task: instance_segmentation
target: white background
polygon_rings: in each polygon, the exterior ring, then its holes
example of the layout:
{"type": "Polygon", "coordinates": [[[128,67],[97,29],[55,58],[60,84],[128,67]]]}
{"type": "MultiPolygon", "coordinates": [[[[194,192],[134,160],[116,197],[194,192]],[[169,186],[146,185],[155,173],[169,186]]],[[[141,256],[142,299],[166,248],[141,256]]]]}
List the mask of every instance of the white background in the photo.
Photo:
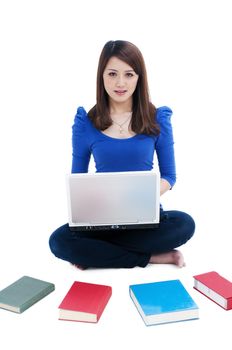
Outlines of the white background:
{"type": "Polygon", "coordinates": [[[231,264],[231,229],[230,225],[231,173],[231,89],[232,73],[231,34],[232,30],[230,1],[185,0],[121,1],[27,0],[0,0],[0,119],[1,180],[0,185],[1,225],[0,232],[0,290],[24,274],[53,282],[56,286],[56,291],[20,316],[0,309],[1,348],[6,349],[20,348],[29,349],[62,349],[70,347],[98,348],[107,349],[153,347],[163,343],[163,348],[192,349],[198,346],[220,346],[222,340],[230,339],[232,311],[225,311],[193,290],[192,275],[215,270],[232,281],[231,264]],[[182,248],[187,264],[186,268],[179,269],[169,265],[150,266],[146,268],[97,270],[79,271],[52,256],[48,247],[48,239],[53,230],[67,221],[65,175],[71,169],[71,127],[77,106],[82,105],[88,110],[95,102],[96,70],[100,51],[107,40],[130,40],[142,50],[147,67],[151,99],[156,106],[167,105],[173,109],[173,124],[175,140],[178,181],[173,190],[163,197],[164,209],[177,209],[189,212],[196,220],[196,233],[193,239],[182,248]],[[128,284],[180,278],[200,307],[200,320],[146,328],[128,296],[128,284]],[[113,286],[113,295],[101,319],[97,325],[58,321],[58,305],[74,280],[79,280],[107,284],[113,286]]]}

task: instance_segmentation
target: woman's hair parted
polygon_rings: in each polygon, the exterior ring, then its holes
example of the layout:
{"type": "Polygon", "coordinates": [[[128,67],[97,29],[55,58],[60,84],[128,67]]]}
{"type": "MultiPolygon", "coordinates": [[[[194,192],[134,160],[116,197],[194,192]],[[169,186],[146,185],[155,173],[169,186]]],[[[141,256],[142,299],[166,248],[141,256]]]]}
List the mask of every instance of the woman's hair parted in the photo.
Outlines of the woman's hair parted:
{"type": "Polygon", "coordinates": [[[96,104],[88,113],[95,127],[100,130],[104,130],[113,124],[110,116],[108,95],[104,87],[103,75],[106,65],[111,57],[116,57],[131,66],[137,75],[139,76],[136,88],[133,95],[133,100],[131,128],[137,134],[159,134],[159,126],[156,121],[156,107],[150,102],[146,68],[143,57],[139,49],[133,44],[127,41],[118,40],[116,41],[108,41],[103,48],[99,59],[97,75],[97,81],[96,104]]]}

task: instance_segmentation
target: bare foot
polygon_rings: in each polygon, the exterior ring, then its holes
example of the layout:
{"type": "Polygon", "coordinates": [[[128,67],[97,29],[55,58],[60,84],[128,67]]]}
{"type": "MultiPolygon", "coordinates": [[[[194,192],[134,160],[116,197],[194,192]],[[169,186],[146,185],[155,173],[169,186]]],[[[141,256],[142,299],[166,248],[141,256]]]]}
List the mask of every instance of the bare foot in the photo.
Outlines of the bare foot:
{"type": "Polygon", "coordinates": [[[154,255],[151,256],[149,263],[156,264],[173,264],[178,266],[179,267],[184,267],[185,265],[184,258],[181,252],[177,250],[172,250],[172,251],[165,253],[154,255]]]}
{"type": "Polygon", "coordinates": [[[71,265],[72,265],[77,268],[81,270],[83,270],[87,269],[87,268],[80,265],[71,263],[71,265]]]}

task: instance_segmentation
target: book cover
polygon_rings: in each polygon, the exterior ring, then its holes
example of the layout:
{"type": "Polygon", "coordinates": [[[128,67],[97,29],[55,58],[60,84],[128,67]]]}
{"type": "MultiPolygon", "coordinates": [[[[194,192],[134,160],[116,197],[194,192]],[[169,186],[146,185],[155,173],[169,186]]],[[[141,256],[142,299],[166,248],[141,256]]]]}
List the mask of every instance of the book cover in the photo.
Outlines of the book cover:
{"type": "Polygon", "coordinates": [[[198,307],[190,295],[184,287],[180,280],[166,280],[168,281],[163,281],[133,285],[129,286],[130,295],[142,318],[144,322],[147,326],[172,322],[190,320],[199,318],[199,311],[198,307]]]}
{"type": "Polygon", "coordinates": [[[226,279],[215,271],[209,272],[193,276],[194,280],[194,288],[213,301],[226,310],[232,310],[232,282],[226,279]]]}
{"type": "Polygon", "coordinates": [[[85,322],[91,322],[96,323],[100,318],[112,294],[112,288],[109,286],[97,284],[75,281],[69,290],[61,303],[59,307],[59,319],[62,320],[80,321],[85,322]]]}
{"type": "Polygon", "coordinates": [[[46,296],[53,291],[54,291],[55,287],[53,283],[48,282],[44,281],[28,276],[24,276],[19,279],[7,287],[0,291],[0,308],[1,308],[18,313],[21,313],[46,296]]]}

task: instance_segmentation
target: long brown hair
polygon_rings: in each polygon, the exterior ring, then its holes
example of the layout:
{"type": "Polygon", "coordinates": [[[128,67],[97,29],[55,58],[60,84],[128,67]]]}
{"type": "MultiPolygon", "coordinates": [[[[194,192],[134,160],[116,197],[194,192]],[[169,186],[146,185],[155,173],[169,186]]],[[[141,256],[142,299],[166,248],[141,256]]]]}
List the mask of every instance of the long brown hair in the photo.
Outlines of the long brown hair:
{"type": "Polygon", "coordinates": [[[156,108],[150,101],[146,69],[143,57],[139,49],[133,44],[127,41],[118,40],[116,41],[108,41],[103,48],[99,59],[97,75],[97,89],[96,104],[88,113],[89,116],[96,128],[100,130],[104,130],[113,124],[110,116],[108,95],[104,87],[103,74],[106,66],[110,58],[114,56],[131,66],[135,72],[139,76],[136,88],[133,94],[133,107],[131,125],[131,129],[137,134],[159,134],[159,127],[156,121],[156,108]]]}

